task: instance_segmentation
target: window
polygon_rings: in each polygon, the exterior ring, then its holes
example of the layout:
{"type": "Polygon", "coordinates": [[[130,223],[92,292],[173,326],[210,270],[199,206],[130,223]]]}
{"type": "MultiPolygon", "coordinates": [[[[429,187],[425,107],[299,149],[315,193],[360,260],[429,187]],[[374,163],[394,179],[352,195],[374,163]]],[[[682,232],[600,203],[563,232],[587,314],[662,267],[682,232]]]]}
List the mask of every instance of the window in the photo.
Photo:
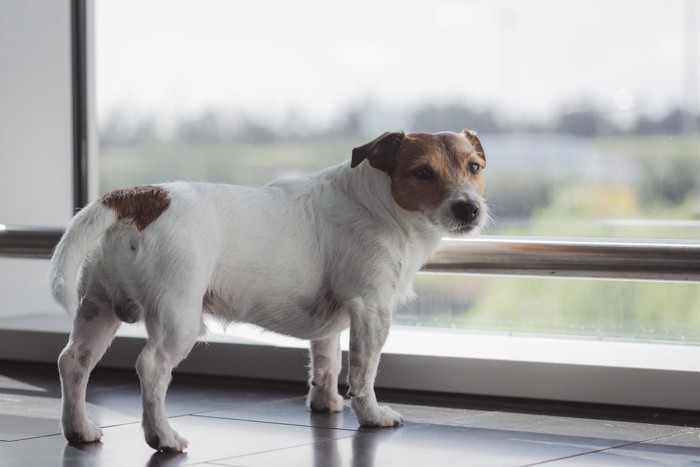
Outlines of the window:
{"type": "MultiPolygon", "coordinates": [[[[97,107],[100,130],[100,192],[117,187],[171,179],[194,179],[256,185],[310,171],[348,159],[351,149],[388,130],[424,131],[459,130],[466,125],[479,131],[487,156],[487,194],[495,219],[486,234],[621,238],[700,239],[700,118],[698,114],[698,9],[690,0],[561,3],[553,0],[511,1],[353,3],[352,8],[330,2],[311,2],[301,7],[284,2],[183,2],[98,0],[96,9],[97,107]]],[[[506,332],[700,342],[700,288],[695,284],[421,274],[415,283],[419,299],[397,311],[396,324],[506,332]]]]}

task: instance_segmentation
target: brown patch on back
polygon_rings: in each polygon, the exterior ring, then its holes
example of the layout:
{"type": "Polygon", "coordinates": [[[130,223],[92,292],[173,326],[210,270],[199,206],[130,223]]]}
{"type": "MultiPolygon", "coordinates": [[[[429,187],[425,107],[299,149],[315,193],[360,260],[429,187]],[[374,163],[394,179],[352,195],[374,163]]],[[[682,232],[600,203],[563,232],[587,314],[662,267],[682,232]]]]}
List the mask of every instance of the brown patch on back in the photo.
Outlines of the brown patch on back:
{"type": "Polygon", "coordinates": [[[139,231],[143,230],[160,216],[170,206],[170,199],[166,190],[160,186],[146,185],[131,188],[115,190],[105,195],[101,200],[104,205],[112,209],[116,212],[118,219],[133,223],[139,231]]]}

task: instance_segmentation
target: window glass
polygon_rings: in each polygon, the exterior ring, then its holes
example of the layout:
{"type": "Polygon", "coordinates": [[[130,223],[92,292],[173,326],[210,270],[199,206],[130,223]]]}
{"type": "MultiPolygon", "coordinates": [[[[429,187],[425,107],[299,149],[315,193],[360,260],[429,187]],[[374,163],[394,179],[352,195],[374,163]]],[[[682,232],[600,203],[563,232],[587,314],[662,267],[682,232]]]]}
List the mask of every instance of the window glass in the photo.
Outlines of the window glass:
{"type": "MultiPolygon", "coordinates": [[[[387,130],[426,131],[477,129],[488,159],[486,196],[494,218],[486,234],[628,238],[700,239],[700,34],[700,7],[691,0],[639,0],[564,2],[554,0],[394,1],[320,2],[193,0],[96,0],[97,108],[100,132],[100,191],[136,184],[178,179],[255,184],[312,171],[350,158],[350,150],[387,130]]],[[[693,331],[684,327],[688,316],[699,315],[696,284],[642,283],[421,275],[416,283],[420,299],[396,312],[399,323],[492,330],[698,340],[693,331]]]]}

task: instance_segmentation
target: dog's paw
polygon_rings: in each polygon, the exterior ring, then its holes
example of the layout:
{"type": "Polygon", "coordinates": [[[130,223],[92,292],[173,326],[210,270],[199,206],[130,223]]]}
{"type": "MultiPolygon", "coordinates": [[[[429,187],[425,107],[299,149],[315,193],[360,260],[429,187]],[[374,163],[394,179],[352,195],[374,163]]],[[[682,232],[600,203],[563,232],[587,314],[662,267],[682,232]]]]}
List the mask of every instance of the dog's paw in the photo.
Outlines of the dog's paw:
{"type": "Polygon", "coordinates": [[[387,406],[381,406],[378,413],[375,414],[363,423],[362,421],[361,426],[386,427],[394,427],[403,424],[403,417],[397,412],[387,406]]]}
{"type": "Polygon", "coordinates": [[[337,392],[333,393],[326,392],[326,391],[316,387],[312,387],[307,398],[307,405],[313,412],[342,412],[344,408],[343,398],[337,392]]]}
{"type": "Polygon", "coordinates": [[[394,427],[403,424],[403,417],[397,412],[387,406],[378,406],[376,403],[372,404],[361,398],[353,398],[352,404],[359,422],[362,427],[394,427]]]}
{"type": "Polygon", "coordinates": [[[71,443],[92,443],[99,442],[103,435],[101,428],[91,421],[85,420],[84,422],[71,426],[63,425],[63,433],[66,439],[71,443]]]}
{"type": "Polygon", "coordinates": [[[184,451],[187,447],[188,441],[180,436],[177,432],[171,430],[168,432],[160,434],[155,433],[155,434],[146,435],[146,441],[149,446],[155,450],[170,453],[176,453],[184,451]]]}

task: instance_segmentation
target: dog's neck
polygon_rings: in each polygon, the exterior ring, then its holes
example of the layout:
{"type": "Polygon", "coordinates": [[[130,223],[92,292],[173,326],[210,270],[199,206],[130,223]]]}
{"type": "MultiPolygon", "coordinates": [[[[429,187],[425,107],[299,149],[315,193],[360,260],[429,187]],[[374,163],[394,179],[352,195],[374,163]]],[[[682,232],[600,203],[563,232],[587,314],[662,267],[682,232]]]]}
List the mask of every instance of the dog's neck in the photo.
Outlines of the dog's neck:
{"type": "Polygon", "coordinates": [[[338,165],[335,175],[339,184],[348,195],[355,201],[360,204],[378,220],[389,225],[390,229],[395,232],[399,231],[403,233],[411,243],[424,245],[432,250],[444,233],[439,227],[433,224],[421,213],[408,211],[399,206],[394,199],[391,188],[391,178],[385,173],[372,167],[366,160],[355,168],[351,168],[348,162],[338,165]]]}

